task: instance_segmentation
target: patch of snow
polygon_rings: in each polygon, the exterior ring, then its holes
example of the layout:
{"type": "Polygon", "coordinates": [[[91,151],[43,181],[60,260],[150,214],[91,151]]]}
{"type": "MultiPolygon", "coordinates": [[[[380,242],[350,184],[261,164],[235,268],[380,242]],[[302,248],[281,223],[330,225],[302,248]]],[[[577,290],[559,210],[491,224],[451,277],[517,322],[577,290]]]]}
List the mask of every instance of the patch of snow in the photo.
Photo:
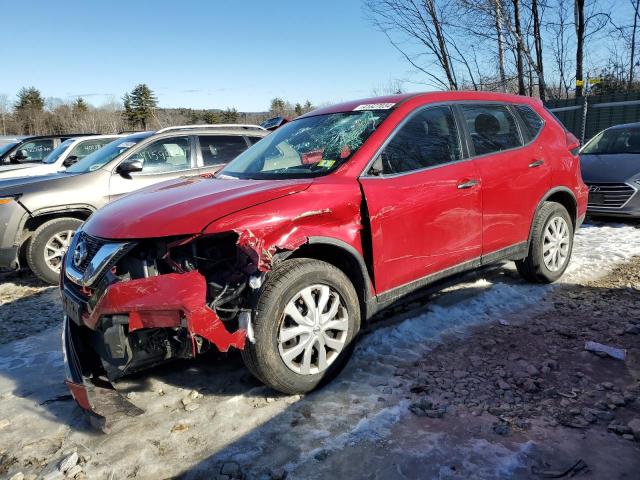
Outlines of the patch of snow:
{"type": "MultiPolygon", "coordinates": [[[[85,445],[93,451],[94,460],[85,470],[90,478],[107,477],[114,472],[120,478],[136,470],[138,478],[165,478],[197,466],[201,472],[220,459],[252,463],[257,470],[287,463],[293,479],[300,465],[322,450],[333,451],[358,444],[383,439],[403,415],[409,415],[405,396],[410,386],[403,378],[393,375],[398,368],[409,369],[446,335],[464,335],[471,326],[547,308],[546,297],[557,285],[532,285],[517,280],[510,265],[503,269],[481,272],[472,280],[464,280],[445,290],[411,317],[395,324],[380,326],[363,336],[350,362],[340,376],[324,388],[299,400],[293,397],[278,397],[272,402],[265,399],[274,393],[245,379],[247,373],[240,365],[229,362],[216,366],[186,367],[171,374],[160,368],[125,383],[138,392],[132,401],[147,411],[143,416],[131,419],[119,433],[104,437],[82,429],[81,412],[70,402],[43,407],[38,403],[64,392],[59,327],[0,347],[0,394],[3,416],[12,418],[14,425],[30,425],[18,436],[12,427],[0,431],[0,445],[18,452],[22,442],[64,435],[68,444],[85,445]],[[193,389],[204,392],[204,397],[197,401],[203,406],[194,412],[184,412],[179,401],[193,389]],[[176,423],[187,425],[187,431],[170,433],[176,423]],[[166,452],[179,461],[167,461],[166,452]]],[[[625,225],[586,226],[577,233],[572,263],[559,285],[582,282],[602,276],[640,252],[640,229],[625,225]]],[[[519,453],[510,450],[494,462],[500,476],[506,476],[519,465],[519,453]]],[[[50,305],[39,314],[49,311],[58,312],[50,305]]],[[[483,445],[468,446],[482,451],[483,445]]]]}

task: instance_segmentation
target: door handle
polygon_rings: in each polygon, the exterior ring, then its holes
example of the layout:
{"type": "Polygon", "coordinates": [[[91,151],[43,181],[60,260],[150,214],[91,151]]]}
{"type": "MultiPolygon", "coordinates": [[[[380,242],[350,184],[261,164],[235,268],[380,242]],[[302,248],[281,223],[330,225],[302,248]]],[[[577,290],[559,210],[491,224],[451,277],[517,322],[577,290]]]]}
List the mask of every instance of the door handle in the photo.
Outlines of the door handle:
{"type": "Polygon", "coordinates": [[[540,159],[538,159],[529,164],[529,168],[535,168],[543,165],[544,164],[544,160],[540,159]]]}
{"type": "Polygon", "coordinates": [[[471,188],[479,184],[479,181],[476,179],[469,179],[471,180],[467,180],[460,182],[462,183],[458,183],[457,188],[460,189],[466,189],[471,188]]]}

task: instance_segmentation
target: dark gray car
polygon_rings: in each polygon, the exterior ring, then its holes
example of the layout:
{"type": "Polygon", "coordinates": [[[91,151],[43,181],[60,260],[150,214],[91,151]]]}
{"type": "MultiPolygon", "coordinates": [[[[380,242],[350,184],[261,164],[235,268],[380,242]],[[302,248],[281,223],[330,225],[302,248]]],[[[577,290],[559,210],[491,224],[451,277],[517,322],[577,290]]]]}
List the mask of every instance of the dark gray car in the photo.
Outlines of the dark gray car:
{"type": "Polygon", "coordinates": [[[253,143],[269,133],[260,127],[240,126],[213,127],[172,127],[155,132],[142,132],[123,137],[93,153],[61,173],[34,177],[0,180],[0,267],[19,269],[21,257],[25,259],[32,271],[43,280],[52,283],[57,282],[62,258],[77,227],[97,209],[125,194],[162,181],[182,176],[214,173],[253,143]]]}
{"type": "Polygon", "coordinates": [[[640,188],[640,123],[633,123],[611,127],[594,136],[581,150],[580,155],[583,180],[589,187],[588,214],[595,215],[640,218],[640,196],[637,192],[640,188]]]}

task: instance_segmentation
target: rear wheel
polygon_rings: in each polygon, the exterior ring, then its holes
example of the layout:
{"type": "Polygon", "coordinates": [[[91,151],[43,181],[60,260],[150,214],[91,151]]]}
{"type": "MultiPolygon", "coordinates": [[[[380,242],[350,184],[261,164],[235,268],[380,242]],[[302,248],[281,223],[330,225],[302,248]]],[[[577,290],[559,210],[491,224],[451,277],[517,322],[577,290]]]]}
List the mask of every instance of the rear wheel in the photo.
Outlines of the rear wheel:
{"type": "Polygon", "coordinates": [[[309,259],[293,259],[283,263],[271,272],[260,293],[253,325],[255,344],[247,343],[242,353],[245,363],[254,376],[270,387],[287,394],[304,393],[312,390],[325,380],[332,378],[344,365],[352,352],[354,340],[360,328],[360,313],[358,297],[352,284],[342,271],[325,262],[309,259]]]}
{"type": "Polygon", "coordinates": [[[66,217],[53,219],[41,225],[34,233],[26,250],[26,260],[32,272],[45,282],[52,284],[58,283],[63,256],[66,252],[68,247],[75,232],[83,222],[75,218],[66,217]]]}
{"type": "Polygon", "coordinates": [[[532,229],[531,243],[529,247],[529,254],[525,259],[517,261],[515,266],[522,277],[531,282],[540,283],[552,283],[561,277],[568,266],[571,257],[574,237],[573,223],[565,207],[555,202],[545,202],[536,215],[532,229]]]}

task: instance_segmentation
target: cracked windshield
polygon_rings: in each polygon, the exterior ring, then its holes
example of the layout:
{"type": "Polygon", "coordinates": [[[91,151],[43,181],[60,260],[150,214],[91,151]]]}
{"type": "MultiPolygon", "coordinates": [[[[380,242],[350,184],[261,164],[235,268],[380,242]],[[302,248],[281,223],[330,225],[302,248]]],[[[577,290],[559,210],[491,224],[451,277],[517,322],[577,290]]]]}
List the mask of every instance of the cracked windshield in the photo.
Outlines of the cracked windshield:
{"type": "Polygon", "coordinates": [[[388,115],[389,111],[363,111],[322,115],[301,118],[282,127],[239,156],[222,171],[222,175],[239,178],[269,179],[310,177],[324,175],[349,160],[388,115]]]}

